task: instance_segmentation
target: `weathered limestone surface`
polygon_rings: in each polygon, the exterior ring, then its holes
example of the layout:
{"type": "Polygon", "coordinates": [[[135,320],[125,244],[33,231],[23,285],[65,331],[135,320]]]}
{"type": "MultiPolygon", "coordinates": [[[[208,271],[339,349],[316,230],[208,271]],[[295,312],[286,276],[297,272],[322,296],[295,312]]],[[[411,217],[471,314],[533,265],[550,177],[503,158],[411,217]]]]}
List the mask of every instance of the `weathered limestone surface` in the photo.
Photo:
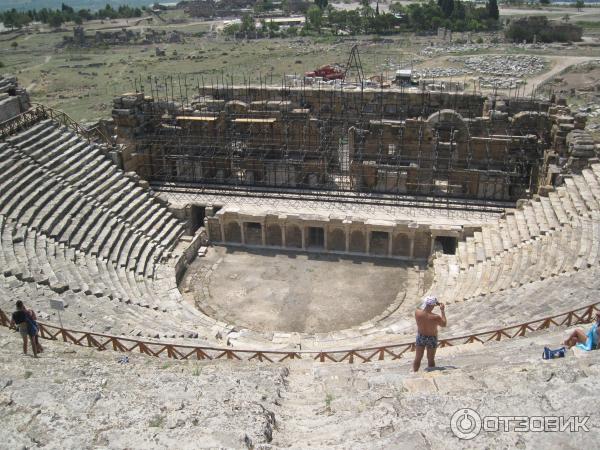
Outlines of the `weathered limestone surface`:
{"type": "Polygon", "coordinates": [[[395,448],[439,449],[454,448],[496,448],[520,446],[524,448],[593,447],[600,437],[597,409],[600,353],[568,353],[566,358],[544,362],[539,358],[543,345],[555,345],[564,332],[552,332],[507,342],[467,345],[439,350],[437,361],[445,370],[411,374],[410,359],[357,365],[304,362],[273,365],[222,361],[214,362],[168,361],[129,354],[127,363],[119,363],[120,353],[99,352],[66,344],[46,342],[46,350],[38,360],[18,354],[20,350],[19,337],[3,328],[0,332],[0,419],[3,424],[0,435],[6,448],[82,448],[86,447],[129,448],[204,448],[209,447],[242,448],[395,448]],[[589,416],[589,432],[567,433],[482,432],[471,441],[459,441],[450,430],[450,420],[455,411],[470,407],[483,416],[589,416]]]}

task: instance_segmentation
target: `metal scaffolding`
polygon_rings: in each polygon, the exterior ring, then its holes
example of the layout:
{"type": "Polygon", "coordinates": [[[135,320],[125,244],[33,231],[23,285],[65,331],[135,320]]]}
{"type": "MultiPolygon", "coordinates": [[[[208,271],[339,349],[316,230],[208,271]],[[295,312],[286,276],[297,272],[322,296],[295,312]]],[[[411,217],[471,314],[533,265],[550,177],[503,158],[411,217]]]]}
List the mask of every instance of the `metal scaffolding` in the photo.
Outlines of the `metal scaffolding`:
{"type": "Polygon", "coordinates": [[[135,152],[144,156],[141,168],[155,187],[172,192],[193,189],[236,195],[287,196],[291,198],[321,198],[325,201],[358,201],[389,204],[408,204],[437,208],[495,210],[534,192],[537,168],[541,162],[546,142],[544,129],[512,128],[506,118],[482,120],[486,100],[494,108],[499,101],[539,104],[538,99],[488,97],[475,93],[448,92],[440,107],[440,93],[419,92],[401,86],[396,89],[372,88],[361,85],[309,83],[285,76],[278,85],[252,84],[233,85],[233,79],[224,75],[206,82],[202,76],[150,77],[136,81],[135,90],[146,95],[145,122],[135,137],[135,152]],[[469,179],[477,179],[477,189],[468,185],[469,179]]]}

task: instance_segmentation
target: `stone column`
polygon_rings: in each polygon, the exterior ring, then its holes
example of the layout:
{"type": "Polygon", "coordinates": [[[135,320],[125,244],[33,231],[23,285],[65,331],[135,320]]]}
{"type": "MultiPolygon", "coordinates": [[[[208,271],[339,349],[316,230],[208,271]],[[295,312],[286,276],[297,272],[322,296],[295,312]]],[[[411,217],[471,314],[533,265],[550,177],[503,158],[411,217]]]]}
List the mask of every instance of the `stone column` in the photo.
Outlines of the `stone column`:
{"type": "Polygon", "coordinates": [[[239,227],[240,225],[241,237],[241,244],[244,245],[245,245],[245,225],[243,221],[238,221],[239,227]]]}
{"type": "Polygon", "coordinates": [[[431,256],[433,253],[434,248],[435,238],[436,237],[432,231],[430,234],[430,250],[429,255],[431,256]]]}
{"type": "Polygon", "coordinates": [[[370,252],[370,246],[371,230],[367,229],[366,230],[366,254],[369,254],[370,252]]]}
{"type": "Polygon", "coordinates": [[[411,240],[410,243],[410,259],[414,258],[414,250],[416,234],[418,229],[418,224],[414,222],[412,222],[408,224],[408,226],[409,236],[411,240]]]}
{"type": "Polygon", "coordinates": [[[222,217],[220,218],[219,219],[219,223],[221,234],[221,240],[222,242],[226,242],[226,240],[224,230],[224,225],[222,217]]]}
{"type": "Polygon", "coordinates": [[[281,237],[282,247],[286,248],[286,224],[284,221],[281,225],[281,231],[282,235],[281,237]]]}
{"type": "Polygon", "coordinates": [[[326,224],[323,228],[324,238],[324,249],[325,251],[329,248],[327,247],[328,241],[328,227],[326,224]]]}
{"type": "Polygon", "coordinates": [[[306,250],[306,244],[305,227],[303,224],[300,226],[301,232],[301,236],[302,250],[306,250]]]}
{"type": "Polygon", "coordinates": [[[345,232],[345,252],[348,253],[350,249],[349,250],[350,242],[350,236],[351,232],[349,228],[350,227],[346,227],[345,232]]]}
{"type": "Polygon", "coordinates": [[[261,223],[261,240],[262,246],[266,246],[266,222],[263,220],[261,223]]]}
{"type": "Polygon", "coordinates": [[[388,232],[388,243],[387,256],[390,257],[392,256],[392,252],[393,236],[393,231],[389,231],[391,232],[388,232]]]}

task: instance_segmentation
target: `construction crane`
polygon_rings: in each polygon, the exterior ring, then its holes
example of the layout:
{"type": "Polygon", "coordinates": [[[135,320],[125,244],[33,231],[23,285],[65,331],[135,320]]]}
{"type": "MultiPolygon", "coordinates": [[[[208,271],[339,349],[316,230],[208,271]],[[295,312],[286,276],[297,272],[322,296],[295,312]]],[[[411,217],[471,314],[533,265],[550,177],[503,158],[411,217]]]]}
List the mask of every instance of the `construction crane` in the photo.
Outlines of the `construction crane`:
{"type": "Polygon", "coordinates": [[[346,81],[348,77],[348,73],[356,72],[357,83],[362,84],[365,79],[357,44],[355,44],[351,49],[347,63],[343,68],[338,65],[325,65],[313,71],[304,73],[306,78],[311,78],[320,77],[324,80],[329,81],[338,79],[346,81]]]}
{"type": "Polygon", "coordinates": [[[365,80],[365,78],[359,52],[358,49],[358,45],[355,44],[351,49],[349,56],[348,61],[345,68],[344,77],[345,81],[348,77],[348,73],[354,71],[356,72],[357,83],[362,85],[365,80]]]}

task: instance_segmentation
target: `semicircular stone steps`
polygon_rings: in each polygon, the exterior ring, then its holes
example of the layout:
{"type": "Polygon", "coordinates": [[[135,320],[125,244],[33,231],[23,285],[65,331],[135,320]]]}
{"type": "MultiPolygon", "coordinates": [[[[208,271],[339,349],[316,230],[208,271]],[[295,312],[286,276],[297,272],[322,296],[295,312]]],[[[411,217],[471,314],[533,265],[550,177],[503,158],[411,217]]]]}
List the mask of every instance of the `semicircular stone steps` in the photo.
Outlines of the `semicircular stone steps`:
{"type": "Polygon", "coordinates": [[[594,267],[600,261],[600,164],[593,164],[579,174],[565,176],[564,184],[559,186],[546,197],[537,196],[521,204],[519,208],[509,211],[496,223],[482,225],[481,229],[458,244],[455,255],[436,254],[434,261],[434,283],[429,291],[447,302],[459,302],[499,292],[533,282],[594,267]]]}

